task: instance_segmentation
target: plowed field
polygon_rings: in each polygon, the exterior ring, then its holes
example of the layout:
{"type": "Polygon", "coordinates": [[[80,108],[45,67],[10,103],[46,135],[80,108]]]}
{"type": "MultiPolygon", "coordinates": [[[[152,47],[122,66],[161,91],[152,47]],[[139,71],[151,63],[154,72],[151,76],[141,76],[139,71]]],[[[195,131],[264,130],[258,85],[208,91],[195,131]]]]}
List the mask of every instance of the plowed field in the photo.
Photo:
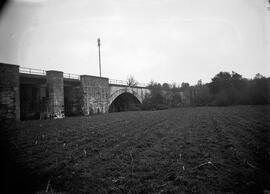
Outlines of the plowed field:
{"type": "Polygon", "coordinates": [[[47,189],[51,192],[80,193],[228,193],[261,193],[265,190],[270,190],[269,183],[269,167],[267,163],[270,157],[269,142],[270,121],[269,106],[237,106],[233,107],[200,107],[182,108],[158,111],[145,111],[114,113],[89,117],[73,117],[56,120],[28,121],[16,123],[16,129],[11,129],[5,134],[6,148],[9,150],[7,160],[9,164],[4,172],[14,178],[7,178],[6,187],[13,191],[15,185],[19,186],[21,191],[34,192],[47,189]]]}

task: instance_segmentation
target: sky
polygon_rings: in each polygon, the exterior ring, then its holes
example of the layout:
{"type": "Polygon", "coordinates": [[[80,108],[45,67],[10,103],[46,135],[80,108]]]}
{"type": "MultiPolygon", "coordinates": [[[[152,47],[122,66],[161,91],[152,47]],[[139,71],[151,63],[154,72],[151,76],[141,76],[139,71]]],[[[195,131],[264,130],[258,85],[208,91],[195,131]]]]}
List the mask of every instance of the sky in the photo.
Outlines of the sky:
{"type": "Polygon", "coordinates": [[[257,72],[269,78],[270,74],[270,6],[266,0],[134,0],[19,0],[12,0],[7,3],[0,15],[0,62],[14,64],[25,67],[49,70],[59,70],[66,73],[83,74],[99,76],[97,37],[101,39],[101,53],[102,75],[111,79],[126,80],[131,74],[138,82],[148,83],[152,80],[161,83],[178,83],[187,82],[194,86],[200,78],[204,84],[210,81],[220,71],[234,71],[248,78],[253,78],[257,72]]]}

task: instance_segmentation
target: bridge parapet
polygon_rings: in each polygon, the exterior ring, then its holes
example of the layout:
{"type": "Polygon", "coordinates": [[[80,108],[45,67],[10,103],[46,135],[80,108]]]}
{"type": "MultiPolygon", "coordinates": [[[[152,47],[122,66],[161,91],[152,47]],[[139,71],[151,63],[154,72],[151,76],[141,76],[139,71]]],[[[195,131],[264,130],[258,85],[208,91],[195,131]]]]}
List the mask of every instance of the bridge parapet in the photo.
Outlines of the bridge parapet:
{"type": "Polygon", "coordinates": [[[118,85],[132,87],[143,87],[143,88],[147,87],[148,84],[144,83],[137,83],[134,85],[133,86],[129,85],[130,84],[126,81],[121,80],[109,79],[109,84],[112,85],[118,85]]]}

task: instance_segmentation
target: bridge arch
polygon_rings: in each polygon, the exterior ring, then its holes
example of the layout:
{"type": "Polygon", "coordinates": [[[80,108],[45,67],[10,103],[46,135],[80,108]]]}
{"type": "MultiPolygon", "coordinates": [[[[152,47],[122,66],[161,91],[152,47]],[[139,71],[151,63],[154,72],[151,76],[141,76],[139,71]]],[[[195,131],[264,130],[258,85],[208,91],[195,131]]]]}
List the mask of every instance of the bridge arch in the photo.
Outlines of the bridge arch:
{"type": "Polygon", "coordinates": [[[117,112],[122,110],[120,110],[112,111],[113,106],[119,106],[119,104],[120,102],[123,106],[123,103],[130,103],[133,105],[137,105],[142,103],[142,97],[135,91],[131,88],[127,87],[128,88],[124,88],[116,90],[115,92],[110,95],[108,106],[109,108],[109,112],[117,112]]]}

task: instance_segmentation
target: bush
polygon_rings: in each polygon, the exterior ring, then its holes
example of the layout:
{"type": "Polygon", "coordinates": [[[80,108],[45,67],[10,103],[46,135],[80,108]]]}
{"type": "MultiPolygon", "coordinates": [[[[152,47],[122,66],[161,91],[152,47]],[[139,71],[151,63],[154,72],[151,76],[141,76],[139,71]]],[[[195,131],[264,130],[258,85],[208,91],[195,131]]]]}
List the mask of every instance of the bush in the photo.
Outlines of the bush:
{"type": "Polygon", "coordinates": [[[166,83],[162,85],[158,83],[152,81],[148,87],[152,93],[147,96],[142,106],[142,110],[159,110],[166,109],[170,107],[189,106],[189,105],[202,106],[207,106],[211,105],[216,106],[223,106],[251,104],[270,104],[270,98],[269,94],[270,88],[270,79],[258,74],[252,79],[248,79],[244,78],[239,74],[235,72],[230,73],[228,72],[220,72],[214,77],[210,83],[202,84],[201,80],[199,80],[198,84],[190,87],[188,83],[182,83],[182,87],[176,87],[176,84],[170,85],[166,83]]]}

